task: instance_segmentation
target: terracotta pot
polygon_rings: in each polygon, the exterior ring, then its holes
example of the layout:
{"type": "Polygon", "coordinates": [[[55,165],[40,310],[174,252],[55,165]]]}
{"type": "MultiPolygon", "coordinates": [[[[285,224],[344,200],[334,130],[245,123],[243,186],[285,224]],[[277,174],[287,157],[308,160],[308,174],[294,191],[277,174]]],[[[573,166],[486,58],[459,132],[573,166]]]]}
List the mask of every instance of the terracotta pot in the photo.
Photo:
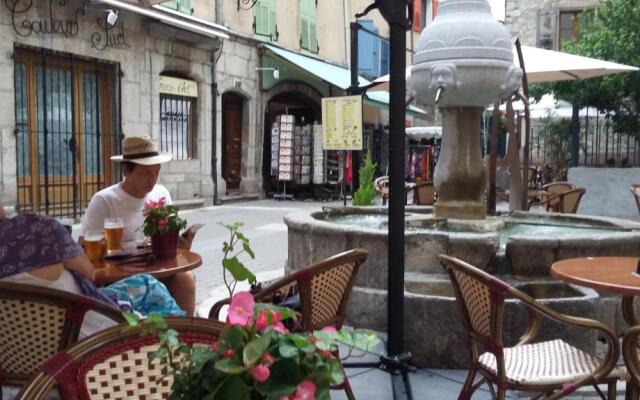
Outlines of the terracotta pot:
{"type": "Polygon", "coordinates": [[[152,249],[154,254],[160,259],[166,259],[175,258],[177,253],[178,236],[179,232],[177,231],[170,231],[163,234],[157,233],[151,237],[152,249]]]}

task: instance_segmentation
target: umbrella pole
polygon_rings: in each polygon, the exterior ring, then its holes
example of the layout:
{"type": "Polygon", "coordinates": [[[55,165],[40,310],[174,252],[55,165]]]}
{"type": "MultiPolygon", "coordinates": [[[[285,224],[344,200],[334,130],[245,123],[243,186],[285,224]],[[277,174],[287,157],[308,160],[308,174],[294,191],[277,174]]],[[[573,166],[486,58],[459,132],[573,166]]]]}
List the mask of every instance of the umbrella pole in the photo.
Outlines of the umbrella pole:
{"type": "Polygon", "coordinates": [[[524,111],[525,115],[524,155],[523,158],[523,162],[522,205],[522,210],[528,210],[528,180],[529,158],[530,127],[529,91],[528,84],[528,80],[522,52],[520,40],[516,39],[515,44],[517,51],[520,67],[523,73],[522,82],[523,93],[525,98],[524,101],[525,106],[524,111]]]}

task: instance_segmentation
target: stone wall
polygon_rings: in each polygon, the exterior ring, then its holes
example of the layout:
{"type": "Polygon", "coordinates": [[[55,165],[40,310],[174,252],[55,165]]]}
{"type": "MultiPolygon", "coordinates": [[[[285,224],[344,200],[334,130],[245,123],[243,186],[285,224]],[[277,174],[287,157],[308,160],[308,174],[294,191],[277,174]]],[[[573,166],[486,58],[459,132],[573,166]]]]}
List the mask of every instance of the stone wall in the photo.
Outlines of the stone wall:
{"type": "MultiPolygon", "coordinates": [[[[59,33],[45,33],[33,32],[25,37],[17,34],[12,24],[12,14],[3,2],[0,6],[0,73],[5,79],[0,80],[0,145],[2,150],[0,158],[0,200],[10,207],[16,202],[16,148],[15,135],[14,64],[12,57],[15,46],[29,46],[105,62],[118,63],[122,72],[120,96],[116,96],[122,104],[121,133],[117,123],[113,124],[113,134],[135,135],[150,134],[158,143],[160,132],[160,106],[158,78],[162,72],[176,72],[198,82],[197,118],[195,135],[196,145],[195,158],[188,160],[176,160],[163,167],[160,181],[168,187],[175,200],[191,201],[201,199],[198,203],[211,204],[213,189],[211,173],[212,104],[211,97],[211,54],[221,44],[217,40],[188,32],[121,10],[115,28],[123,28],[127,47],[108,47],[101,51],[91,46],[91,35],[100,30],[96,19],[104,18],[105,12],[102,8],[79,1],[72,1],[61,7],[54,6],[55,18],[71,19],[77,10],[85,10],[78,17],[78,34],[65,36],[59,33]]],[[[236,46],[228,40],[223,51],[247,61],[245,69],[229,68],[241,78],[250,98],[256,98],[257,80],[253,71],[256,61],[255,47],[245,44],[236,46]]],[[[48,2],[36,2],[26,14],[30,20],[48,20],[48,2]]],[[[246,135],[249,143],[256,129],[256,122],[248,122],[246,135]]],[[[224,90],[228,87],[226,75],[221,73],[224,90]]],[[[254,107],[248,107],[249,114],[256,120],[254,107]]],[[[18,23],[24,19],[24,15],[18,15],[18,23]]],[[[218,113],[218,133],[220,130],[220,117],[218,113]]],[[[249,157],[249,171],[253,164],[249,157]]],[[[113,84],[117,91],[117,78],[113,84]]],[[[117,115],[114,109],[114,122],[117,115]]]]}
{"type": "MultiPolygon", "coordinates": [[[[519,37],[523,45],[536,46],[538,15],[539,10],[544,10],[552,14],[557,18],[559,11],[564,10],[591,8],[598,4],[600,0],[506,0],[505,24],[509,29],[514,38],[519,37]]],[[[558,27],[556,23],[556,36],[558,27]]]]}

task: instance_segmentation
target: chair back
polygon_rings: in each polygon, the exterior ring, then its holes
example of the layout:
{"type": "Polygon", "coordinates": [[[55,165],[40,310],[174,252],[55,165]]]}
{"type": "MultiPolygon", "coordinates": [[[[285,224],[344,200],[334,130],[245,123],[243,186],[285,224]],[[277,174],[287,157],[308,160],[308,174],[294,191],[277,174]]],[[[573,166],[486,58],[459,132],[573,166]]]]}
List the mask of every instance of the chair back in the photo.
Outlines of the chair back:
{"type": "Polygon", "coordinates": [[[425,182],[421,182],[416,184],[412,189],[414,192],[414,204],[419,205],[433,205],[435,196],[435,190],[434,185],[432,181],[425,182]]]}
{"type": "Polygon", "coordinates": [[[456,258],[441,254],[439,257],[443,267],[448,273],[453,286],[457,302],[461,310],[465,327],[471,343],[471,360],[476,359],[478,355],[478,346],[493,353],[497,356],[499,363],[502,356],[503,343],[502,336],[502,321],[505,298],[509,287],[507,283],[475,267],[456,258]]]}
{"type": "Polygon", "coordinates": [[[124,321],[120,311],[90,298],[63,291],[37,286],[4,282],[0,282],[0,382],[10,385],[23,385],[51,356],[75,343],[78,339],[79,332],[86,312],[91,311],[101,314],[119,323],[124,321]]]}
{"type": "Polygon", "coordinates": [[[380,195],[382,200],[382,204],[385,205],[388,199],[389,193],[389,177],[387,176],[382,176],[375,179],[374,184],[376,192],[380,195]]]}
{"type": "MultiPolygon", "coordinates": [[[[536,189],[538,188],[538,184],[537,175],[538,173],[536,168],[530,165],[527,169],[527,177],[526,175],[528,189],[536,189]]],[[[522,174],[523,170],[522,166],[521,169],[521,175],[525,178],[524,174],[522,174]]]]}
{"type": "Polygon", "coordinates": [[[574,185],[569,182],[563,181],[557,181],[559,182],[554,182],[547,184],[542,187],[543,190],[550,193],[560,193],[565,192],[574,188],[574,185]]]}
{"type": "Polygon", "coordinates": [[[640,184],[632,184],[629,188],[629,189],[633,195],[639,212],[640,212],[640,184]]]}
{"type": "Polygon", "coordinates": [[[559,212],[567,213],[571,213],[575,214],[579,206],[580,201],[582,197],[586,191],[584,188],[575,188],[560,194],[561,198],[561,209],[559,212]]]}
{"type": "Polygon", "coordinates": [[[294,276],[298,286],[302,317],[302,331],[310,331],[321,329],[329,325],[334,325],[339,329],[344,322],[346,315],[346,309],[358,270],[369,254],[363,249],[354,249],[331,257],[313,264],[296,272],[294,276]]]}
{"type": "MultiPolygon", "coordinates": [[[[63,400],[80,399],[92,400],[113,399],[164,399],[169,397],[173,382],[170,375],[165,376],[157,358],[151,365],[148,357],[160,347],[157,337],[153,335],[143,336],[142,328],[131,328],[126,323],[104,330],[93,335],[49,359],[41,371],[31,379],[18,396],[17,400],[35,400],[46,399],[50,391],[56,386],[63,400]]],[[[168,328],[178,331],[180,340],[190,345],[213,346],[225,325],[220,322],[206,319],[182,317],[166,317],[168,328]]]]}

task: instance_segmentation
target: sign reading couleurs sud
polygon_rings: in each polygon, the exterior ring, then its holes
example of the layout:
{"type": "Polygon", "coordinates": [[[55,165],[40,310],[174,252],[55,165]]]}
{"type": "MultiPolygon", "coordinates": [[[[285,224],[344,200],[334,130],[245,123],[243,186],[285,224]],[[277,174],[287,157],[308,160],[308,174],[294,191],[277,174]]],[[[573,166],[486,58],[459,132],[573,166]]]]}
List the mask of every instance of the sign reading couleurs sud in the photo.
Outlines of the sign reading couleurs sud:
{"type": "Polygon", "coordinates": [[[166,76],[160,76],[159,81],[159,92],[161,93],[180,96],[193,97],[198,97],[198,89],[197,82],[189,80],[166,76]]]}
{"type": "Polygon", "coordinates": [[[354,96],[349,96],[322,98],[322,114],[323,150],[362,150],[362,97],[358,95],[354,96]]]}

